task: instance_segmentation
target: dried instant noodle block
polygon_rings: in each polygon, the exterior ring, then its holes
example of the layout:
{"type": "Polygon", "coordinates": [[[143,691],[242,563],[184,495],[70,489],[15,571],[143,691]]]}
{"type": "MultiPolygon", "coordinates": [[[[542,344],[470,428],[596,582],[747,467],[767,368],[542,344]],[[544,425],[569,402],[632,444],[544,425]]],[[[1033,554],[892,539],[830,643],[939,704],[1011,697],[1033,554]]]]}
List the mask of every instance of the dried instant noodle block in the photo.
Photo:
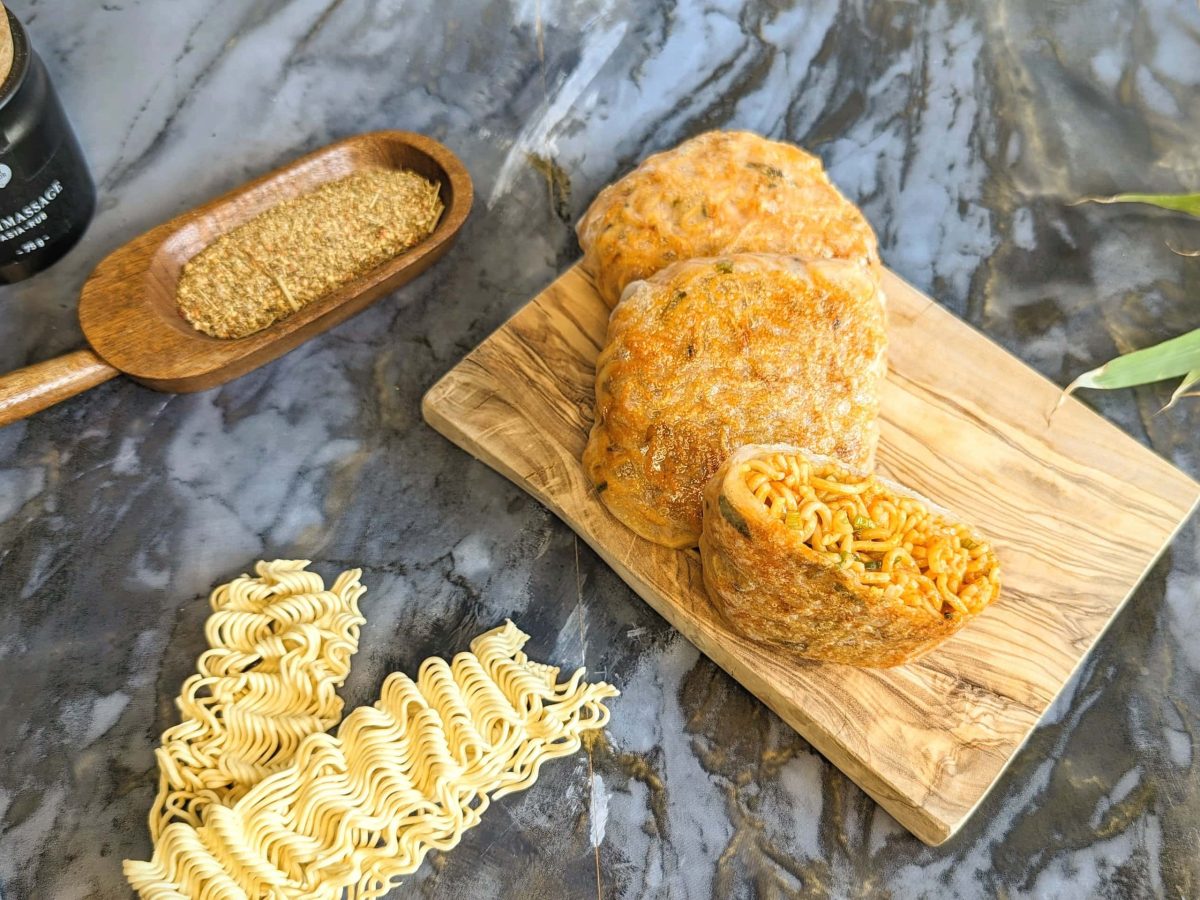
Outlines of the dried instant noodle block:
{"type": "Polygon", "coordinates": [[[342,703],[335,690],[345,682],[363,621],[357,601],[365,591],[357,569],[343,572],[328,591],[319,575],[306,570],[308,560],[258,562],[255,577],[245,575],[215,589],[209,598],[213,610],[204,628],[210,647],[198,660],[196,674],[186,679],[177,702],[182,722],[166,730],[156,756],[160,773],[159,791],[149,817],[150,836],[156,839],[169,822],[178,821],[199,826],[209,806],[232,804],[262,779],[288,765],[304,737],[331,728],[341,719],[342,703]]]}
{"type": "Polygon", "coordinates": [[[987,541],[943,510],[894,483],[786,444],[741,447],[717,472],[705,488],[703,530],[700,545],[705,585],[715,607],[734,629],[755,640],[782,647],[802,658],[862,666],[884,667],[907,663],[955,633],[996,598],[1000,587],[998,559],[987,541]]]}
{"type": "Polygon", "coordinates": [[[428,851],[454,848],[465,830],[477,824],[491,800],[532,785],[543,761],[575,753],[585,730],[603,727],[609,714],[602,701],[619,693],[606,683],[585,683],[582,669],[560,683],[558,669],[529,660],[520,649],[529,638],[510,623],[475,638],[468,653],[460,653],[450,663],[435,657],[423,662],[415,682],[400,672],[387,677],[377,704],[352,711],[335,735],[314,734],[303,742],[291,766],[261,782],[232,807],[210,807],[200,828],[178,822],[165,828],[150,862],[125,862],[125,875],[144,900],[179,900],[183,898],[378,898],[418,867],[428,851]]]}
{"type": "Polygon", "coordinates": [[[769,140],[751,133],[714,131],[699,135],[670,150],[650,156],[633,171],[600,192],[577,226],[578,236],[584,252],[583,266],[594,278],[602,298],[611,307],[617,303],[627,285],[650,276],[673,263],[687,259],[748,252],[786,254],[809,260],[847,259],[879,272],[876,238],[866,218],[831,184],[818,158],[793,145],[769,140]]]}

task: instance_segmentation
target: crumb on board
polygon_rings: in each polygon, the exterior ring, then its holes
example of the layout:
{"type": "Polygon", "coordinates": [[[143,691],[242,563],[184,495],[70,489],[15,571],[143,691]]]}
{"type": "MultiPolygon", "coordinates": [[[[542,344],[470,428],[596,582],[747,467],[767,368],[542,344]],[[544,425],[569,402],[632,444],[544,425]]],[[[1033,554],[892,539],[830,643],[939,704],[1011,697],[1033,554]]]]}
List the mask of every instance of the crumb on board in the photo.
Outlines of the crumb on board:
{"type": "Polygon", "coordinates": [[[176,292],[177,309],[192,326],[213,337],[228,339],[247,336],[299,310],[426,239],[436,226],[443,209],[437,184],[409,170],[370,169],[327,183],[310,192],[278,204],[214,241],[184,265],[176,292]]]}

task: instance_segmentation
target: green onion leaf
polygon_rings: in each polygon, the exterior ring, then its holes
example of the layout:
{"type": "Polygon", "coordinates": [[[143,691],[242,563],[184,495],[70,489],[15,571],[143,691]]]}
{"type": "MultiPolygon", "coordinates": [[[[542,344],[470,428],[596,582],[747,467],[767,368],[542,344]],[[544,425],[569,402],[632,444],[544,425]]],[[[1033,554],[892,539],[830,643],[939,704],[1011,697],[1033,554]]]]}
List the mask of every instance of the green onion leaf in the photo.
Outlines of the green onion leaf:
{"type": "Polygon", "coordinates": [[[1154,346],[1119,356],[1100,367],[1080,375],[1064,390],[1064,397],[1079,388],[1116,389],[1157,382],[1165,379],[1182,376],[1200,368],[1200,328],[1154,346]]]}
{"type": "Polygon", "coordinates": [[[687,297],[687,292],[681,289],[677,289],[663,307],[660,314],[663,318],[672,312],[677,305],[687,297]]]}
{"type": "Polygon", "coordinates": [[[1194,216],[1200,217],[1200,193],[1166,194],[1126,193],[1107,197],[1091,197],[1085,198],[1078,202],[1091,202],[1103,204],[1132,203],[1148,204],[1169,210],[1182,212],[1194,216]]]}
{"type": "Polygon", "coordinates": [[[877,571],[881,570],[882,564],[882,560],[869,560],[864,563],[864,569],[868,571],[877,571]]]}
{"type": "Polygon", "coordinates": [[[714,267],[719,273],[728,274],[733,272],[733,262],[726,260],[715,262],[714,267]]]}
{"type": "Polygon", "coordinates": [[[868,517],[861,515],[859,515],[854,518],[852,525],[855,532],[870,529],[874,529],[876,525],[873,520],[868,517]]]}
{"type": "Polygon", "coordinates": [[[722,516],[740,533],[747,538],[751,538],[751,534],[748,524],[743,516],[732,505],[724,494],[720,494],[718,502],[719,510],[722,516]]]}
{"type": "Polygon", "coordinates": [[[767,176],[769,180],[773,181],[783,177],[783,171],[777,167],[762,163],[750,161],[746,163],[746,167],[754,169],[761,172],[767,176]]]}

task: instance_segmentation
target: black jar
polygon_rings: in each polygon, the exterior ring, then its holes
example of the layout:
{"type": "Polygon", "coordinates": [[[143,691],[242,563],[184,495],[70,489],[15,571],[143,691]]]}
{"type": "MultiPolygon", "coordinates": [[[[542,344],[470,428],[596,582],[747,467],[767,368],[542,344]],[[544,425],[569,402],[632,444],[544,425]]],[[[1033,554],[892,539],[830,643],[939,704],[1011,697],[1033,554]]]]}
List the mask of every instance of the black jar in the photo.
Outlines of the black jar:
{"type": "Polygon", "coordinates": [[[13,65],[0,87],[0,283],[12,283],[23,280],[53,264],[70,250],[86,230],[95,209],[95,188],[77,140],[42,63],[30,44],[28,33],[12,13],[6,9],[13,45],[13,65]]]}

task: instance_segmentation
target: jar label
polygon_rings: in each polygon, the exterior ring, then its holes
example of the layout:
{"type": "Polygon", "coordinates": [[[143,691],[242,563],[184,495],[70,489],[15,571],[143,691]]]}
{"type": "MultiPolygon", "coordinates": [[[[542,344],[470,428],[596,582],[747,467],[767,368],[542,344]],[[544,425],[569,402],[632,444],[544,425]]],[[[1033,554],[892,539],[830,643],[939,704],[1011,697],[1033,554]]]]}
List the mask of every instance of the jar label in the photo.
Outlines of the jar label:
{"type": "MultiPolygon", "coordinates": [[[[36,195],[17,210],[10,213],[3,210],[4,195],[0,192],[0,244],[19,241],[12,255],[19,256],[44,248],[55,236],[49,224],[52,202],[62,194],[63,186],[60,180],[54,179],[41,193],[36,195]]],[[[4,180],[4,170],[8,169],[8,177],[11,181],[11,169],[6,165],[0,163],[0,181],[4,180]]]]}

